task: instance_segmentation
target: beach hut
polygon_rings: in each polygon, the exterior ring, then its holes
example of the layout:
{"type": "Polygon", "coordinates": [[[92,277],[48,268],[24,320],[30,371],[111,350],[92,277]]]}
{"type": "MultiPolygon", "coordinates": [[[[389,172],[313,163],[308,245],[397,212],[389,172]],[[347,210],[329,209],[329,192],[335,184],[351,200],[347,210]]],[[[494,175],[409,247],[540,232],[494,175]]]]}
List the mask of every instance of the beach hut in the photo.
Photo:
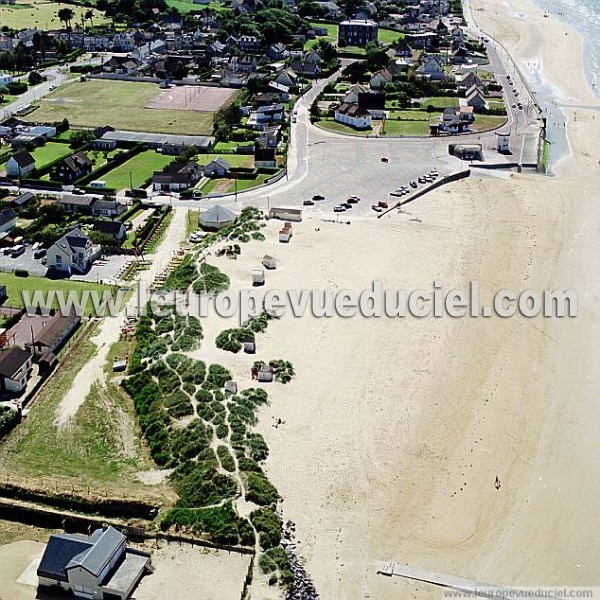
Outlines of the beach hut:
{"type": "Polygon", "coordinates": [[[218,230],[233,224],[237,217],[231,210],[219,205],[214,205],[213,207],[202,213],[199,219],[199,223],[202,228],[209,230],[218,230]]]}
{"type": "Polygon", "coordinates": [[[259,382],[273,382],[273,367],[267,364],[264,364],[259,367],[257,377],[259,382]]]}
{"type": "Polygon", "coordinates": [[[283,227],[279,232],[279,241],[281,242],[288,243],[292,236],[292,226],[290,222],[286,222],[283,227]]]}
{"type": "Polygon", "coordinates": [[[302,209],[295,208],[277,207],[272,207],[269,212],[269,217],[284,220],[294,221],[298,222],[302,221],[302,209]]]}
{"type": "Polygon", "coordinates": [[[262,265],[267,269],[271,270],[276,269],[276,259],[273,257],[269,255],[265,255],[262,260],[262,265]]]}
{"type": "Polygon", "coordinates": [[[265,284],[265,273],[264,269],[253,269],[252,272],[252,280],[253,286],[261,286],[265,284]]]}
{"type": "Polygon", "coordinates": [[[237,393],[237,388],[238,390],[237,383],[235,382],[230,380],[230,381],[225,382],[224,387],[225,391],[229,392],[233,394],[237,393]]]}

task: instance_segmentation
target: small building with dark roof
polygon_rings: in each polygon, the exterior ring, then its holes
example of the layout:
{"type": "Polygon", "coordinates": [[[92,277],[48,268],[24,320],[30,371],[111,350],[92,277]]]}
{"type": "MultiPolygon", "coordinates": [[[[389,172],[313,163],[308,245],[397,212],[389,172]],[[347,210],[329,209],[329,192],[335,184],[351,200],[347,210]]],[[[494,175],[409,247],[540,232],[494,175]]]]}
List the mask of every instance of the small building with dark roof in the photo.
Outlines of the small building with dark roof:
{"type": "Polygon", "coordinates": [[[10,202],[11,206],[16,209],[20,209],[24,206],[34,198],[34,194],[31,192],[24,192],[15,198],[10,202]]]}
{"type": "Polygon", "coordinates": [[[0,232],[7,232],[11,230],[16,224],[16,214],[11,208],[7,208],[0,211],[0,232]]]}
{"type": "Polygon", "coordinates": [[[65,183],[71,183],[84,176],[92,172],[93,162],[83,150],[72,155],[60,162],[56,170],[56,177],[61,181],[65,183]]]}
{"type": "Polygon", "coordinates": [[[108,236],[118,241],[122,241],[126,237],[127,233],[124,224],[119,221],[98,220],[93,222],[93,228],[95,232],[108,236]]]}

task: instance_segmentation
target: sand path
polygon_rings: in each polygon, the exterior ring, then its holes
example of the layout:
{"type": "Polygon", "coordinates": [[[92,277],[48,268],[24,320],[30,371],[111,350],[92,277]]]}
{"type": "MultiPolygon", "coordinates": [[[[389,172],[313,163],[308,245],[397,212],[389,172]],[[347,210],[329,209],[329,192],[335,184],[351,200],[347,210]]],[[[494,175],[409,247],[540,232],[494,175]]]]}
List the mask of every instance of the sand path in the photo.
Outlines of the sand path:
{"type": "MultiPolygon", "coordinates": [[[[135,314],[138,302],[138,295],[134,293],[127,304],[116,317],[105,317],[100,323],[98,334],[90,340],[97,347],[97,351],[75,378],[71,387],[59,405],[54,423],[58,427],[64,427],[75,415],[89,393],[94,382],[104,380],[104,369],[111,346],[119,340],[121,330],[126,320],[126,314],[135,314]]],[[[178,248],[185,234],[187,221],[187,210],[182,208],[174,208],[174,215],[162,242],[155,252],[151,257],[152,263],[149,269],[140,272],[138,282],[140,287],[148,287],[154,279],[166,266],[178,248]]]]}

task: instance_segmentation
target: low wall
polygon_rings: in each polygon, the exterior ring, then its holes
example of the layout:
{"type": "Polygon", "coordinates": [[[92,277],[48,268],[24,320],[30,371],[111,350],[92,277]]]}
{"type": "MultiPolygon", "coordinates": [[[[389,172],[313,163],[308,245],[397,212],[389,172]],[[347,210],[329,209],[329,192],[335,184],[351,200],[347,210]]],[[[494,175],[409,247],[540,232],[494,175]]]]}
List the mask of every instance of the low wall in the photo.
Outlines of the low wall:
{"type": "Polygon", "coordinates": [[[392,207],[377,216],[381,218],[393,210],[399,208],[404,205],[412,202],[430,192],[443,186],[468,177],[472,174],[469,168],[467,170],[455,173],[442,177],[427,187],[414,194],[408,199],[403,201],[399,201],[392,207]]]}

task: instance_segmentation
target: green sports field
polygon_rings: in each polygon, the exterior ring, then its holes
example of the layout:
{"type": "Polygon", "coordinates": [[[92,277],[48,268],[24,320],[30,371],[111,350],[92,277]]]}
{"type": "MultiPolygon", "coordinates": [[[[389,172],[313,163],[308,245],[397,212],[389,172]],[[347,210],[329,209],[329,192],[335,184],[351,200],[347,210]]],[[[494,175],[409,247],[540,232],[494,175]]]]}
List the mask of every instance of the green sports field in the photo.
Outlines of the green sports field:
{"type": "Polygon", "coordinates": [[[214,113],[189,110],[165,110],[144,107],[158,95],[159,89],[156,84],[105,80],[89,80],[85,82],[78,81],[60,88],[52,94],[41,100],[38,109],[29,114],[26,118],[31,121],[40,122],[57,122],[66,117],[73,127],[95,127],[108,124],[116,129],[137,131],[195,135],[210,135],[212,131],[214,113]]]}
{"type": "MultiPolygon", "coordinates": [[[[69,8],[73,10],[75,14],[73,24],[82,22],[82,16],[89,9],[85,7],[42,0],[17,0],[16,5],[0,5],[0,25],[13,29],[36,28],[43,30],[58,29],[64,27],[64,23],[59,20],[57,14],[60,9],[69,8]]],[[[94,10],[94,26],[109,22],[101,11],[94,10]]],[[[87,21],[86,27],[91,25],[91,21],[87,21]]]]}

